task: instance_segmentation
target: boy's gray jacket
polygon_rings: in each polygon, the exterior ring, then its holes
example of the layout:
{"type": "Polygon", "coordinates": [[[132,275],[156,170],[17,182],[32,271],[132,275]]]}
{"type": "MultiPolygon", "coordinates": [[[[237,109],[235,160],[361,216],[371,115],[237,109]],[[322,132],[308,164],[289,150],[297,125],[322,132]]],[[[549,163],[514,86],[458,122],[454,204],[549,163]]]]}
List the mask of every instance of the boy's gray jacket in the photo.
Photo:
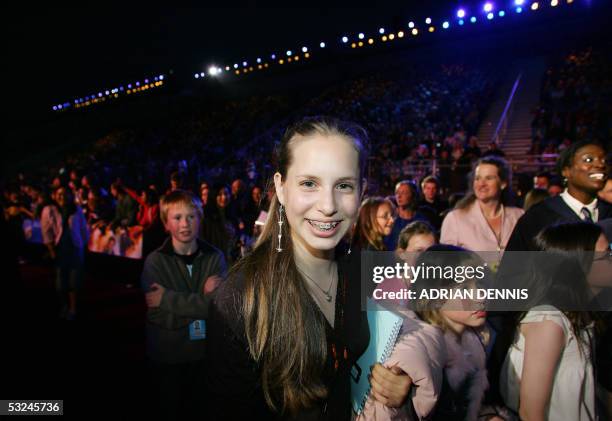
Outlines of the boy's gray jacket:
{"type": "Polygon", "coordinates": [[[198,240],[198,253],[193,262],[191,275],[182,259],[174,253],[171,238],[168,238],[161,247],[150,254],[146,259],[140,283],[145,293],[151,291],[151,284],[156,283],[166,288],[158,308],[148,308],[146,330],[147,354],[153,360],[158,362],[175,363],[195,361],[205,358],[205,340],[191,340],[189,336],[189,324],[195,320],[205,320],[208,316],[208,310],[214,294],[203,295],[203,286],[208,277],[218,275],[224,278],[228,270],[222,253],[217,249],[208,243],[198,240]]]}

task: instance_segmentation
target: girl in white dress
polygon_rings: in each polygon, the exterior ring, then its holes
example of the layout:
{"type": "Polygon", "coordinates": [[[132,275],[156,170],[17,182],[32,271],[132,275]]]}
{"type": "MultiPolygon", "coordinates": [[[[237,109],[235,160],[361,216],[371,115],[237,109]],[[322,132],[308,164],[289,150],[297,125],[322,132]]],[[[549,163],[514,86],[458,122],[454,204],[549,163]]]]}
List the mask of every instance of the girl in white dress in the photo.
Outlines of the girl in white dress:
{"type": "Polygon", "coordinates": [[[588,281],[593,261],[593,252],[598,250],[603,231],[595,225],[584,223],[570,223],[547,227],[535,238],[539,249],[546,252],[547,267],[559,266],[557,270],[539,274],[533,285],[533,292],[537,289],[546,292],[543,299],[527,312],[518,317],[514,340],[507,353],[500,377],[500,392],[507,406],[518,413],[521,419],[527,420],[574,421],[597,420],[595,409],[595,386],[592,357],[593,319],[586,305],[591,298],[588,281]]]}

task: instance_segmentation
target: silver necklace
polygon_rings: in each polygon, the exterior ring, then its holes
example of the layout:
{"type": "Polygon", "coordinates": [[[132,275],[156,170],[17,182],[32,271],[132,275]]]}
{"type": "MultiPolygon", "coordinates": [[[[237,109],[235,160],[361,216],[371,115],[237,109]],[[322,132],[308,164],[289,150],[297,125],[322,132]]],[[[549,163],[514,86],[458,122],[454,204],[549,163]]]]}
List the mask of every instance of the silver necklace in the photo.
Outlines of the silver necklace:
{"type": "Polygon", "coordinates": [[[299,272],[311,281],[324,295],[327,302],[331,302],[332,298],[332,296],[330,293],[334,282],[333,271],[333,265],[332,263],[330,274],[330,284],[326,291],[325,289],[324,289],[311,277],[302,269],[298,267],[299,272]]]}

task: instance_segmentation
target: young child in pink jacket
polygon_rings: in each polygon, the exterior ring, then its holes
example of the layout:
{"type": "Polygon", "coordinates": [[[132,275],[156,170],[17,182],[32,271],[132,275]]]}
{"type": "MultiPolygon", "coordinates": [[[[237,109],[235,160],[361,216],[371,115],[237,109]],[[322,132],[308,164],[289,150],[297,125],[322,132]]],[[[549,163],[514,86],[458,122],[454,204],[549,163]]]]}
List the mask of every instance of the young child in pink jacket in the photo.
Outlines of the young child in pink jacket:
{"type": "MultiPolygon", "coordinates": [[[[417,311],[403,310],[405,317],[400,334],[392,353],[383,365],[388,368],[396,365],[412,378],[413,384],[409,400],[402,408],[389,408],[369,397],[363,411],[358,415],[357,420],[478,420],[512,420],[510,414],[500,408],[485,407],[482,402],[488,387],[485,346],[488,340],[484,303],[470,300],[420,300],[412,303],[417,311]]],[[[454,246],[438,245],[430,248],[419,257],[416,265],[433,266],[465,266],[476,267],[483,264],[480,258],[472,253],[454,246]]],[[[412,288],[420,298],[422,291],[461,289],[475,289],[475,279],[469,279],[459,282],[453,278],[429,278],[415,281],[412,288]]]]}

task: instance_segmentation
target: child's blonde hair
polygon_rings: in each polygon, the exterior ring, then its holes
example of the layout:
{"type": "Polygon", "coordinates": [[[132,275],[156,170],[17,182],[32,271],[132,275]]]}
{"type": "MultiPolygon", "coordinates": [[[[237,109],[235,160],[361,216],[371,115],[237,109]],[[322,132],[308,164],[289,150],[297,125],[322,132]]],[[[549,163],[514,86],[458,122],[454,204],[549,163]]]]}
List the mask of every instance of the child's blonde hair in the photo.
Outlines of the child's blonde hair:
{"type": "Polygon", "coordinates": [[[167,217],[170,206],[179,205],[187,206],[196,211],[200,220],[203,218],[203,209],[201,200],[190,191],[177,189],[163,196],[160,200],[160,216],[164,226],[167,222],[167,217]]]}
{"type": "MultiPolygon", "coordinates": [[[[473,267],[482,266],[484,261],[475,253],[459,247],[443,244],[439,244],[431,247],[421,254],[415,266],[422,266],[424,270],[429,267],[451,267],[468,266],[473,267]]],[[[444,316],[441,309],[446,300],[419,299],[416,303],[416,311],[420,318],[428,323],[438,327],[445,331],[450,328],[444,316]]],[[[452,278],[435,276],[415,282],[416,296],[420,298],[422,289],[434,290],[439,289],[452,289],[459,285],[461,285],[452,278]]],[[[485,276],[481,282],[486,282],[486,277],[489,273],[485,271],[485,276]]],[[[437,271],[431,271],[435,274],[437,271]]]]}

